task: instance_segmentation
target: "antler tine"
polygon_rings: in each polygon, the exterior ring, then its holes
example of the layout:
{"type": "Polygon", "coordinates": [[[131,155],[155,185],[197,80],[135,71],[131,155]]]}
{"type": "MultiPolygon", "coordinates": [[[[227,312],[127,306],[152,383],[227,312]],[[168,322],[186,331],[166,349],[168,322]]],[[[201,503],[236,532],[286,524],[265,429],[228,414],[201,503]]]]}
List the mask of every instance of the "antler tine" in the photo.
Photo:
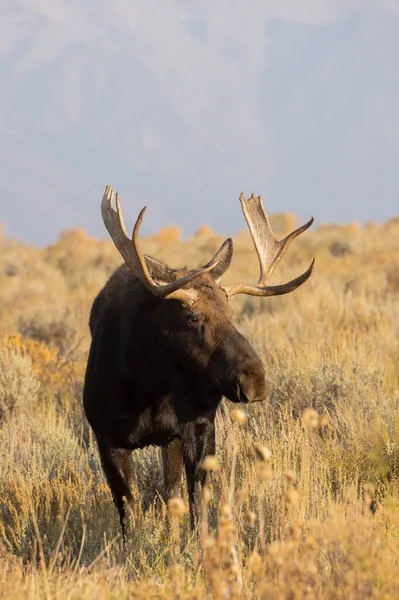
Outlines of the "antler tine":
{"type": "Polygon", "coordinates": [[[133,231],[132,239],[129,238],[126,232],[118,194],[116,194],[116,212],[113,207],[113,199],[114,191],[111,186],[106,186],[102,201],[101,208],[104,223],[117,249],[125,261],[132,271],[145,286],[150,291],[156,296],[161,297],[169,297],[183,286],[191,282],[216,267],[219,261],[215,260],[211,261],[206,267],[199,269],[176,281],[165,284],[159,284],[153,279],[147,266],[144,253],[141,251],[138,236],[140,227],[146,207],[141,210],[136,221],[133,231]]]}
{"type": "Polygon", "coordinates": [[[276,240],[262,202],[262,197],[253,195],[247,200],[242,192],[240,198],[241,207],[245,218],[259,259],[260,273],[257,285],[236,284],[224,287],[228,296],[239,294],[245,294],[257,296],[269,296],[285,294],[295,290],[309,278],[313,270],[314,259],[306,272],[297,278],[285,284],[276,286],[267,286],[275,268],[295,238],[308,229],[314,221],[313,217],[305,224],[292,232],[281,241],[276,240]]]}

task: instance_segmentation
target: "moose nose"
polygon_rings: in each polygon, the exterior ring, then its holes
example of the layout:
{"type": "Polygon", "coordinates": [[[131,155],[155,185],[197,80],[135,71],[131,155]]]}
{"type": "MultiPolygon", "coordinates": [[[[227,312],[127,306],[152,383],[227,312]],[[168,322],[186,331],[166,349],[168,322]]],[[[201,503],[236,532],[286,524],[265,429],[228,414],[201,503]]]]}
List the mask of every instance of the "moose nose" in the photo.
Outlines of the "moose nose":
{"type": "Polygon", "coordinates": [[[266,394],[266,389],[265,372],[263,366],[260,362],[255,362],[247,363],[243,365],[237,378],[237,396],[240,402],[244,402],[246,403],[265,400],[266,394]]]}

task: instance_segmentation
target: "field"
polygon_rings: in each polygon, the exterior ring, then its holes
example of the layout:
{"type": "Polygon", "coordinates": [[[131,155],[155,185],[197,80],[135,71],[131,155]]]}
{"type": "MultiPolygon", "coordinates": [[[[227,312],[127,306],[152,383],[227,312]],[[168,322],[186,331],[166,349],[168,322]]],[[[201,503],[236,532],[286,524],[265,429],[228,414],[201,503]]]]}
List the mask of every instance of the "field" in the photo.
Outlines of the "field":
{"type": "MultiPolygon", "coordinates": [[[[0,244],[0,598],[84,599],[219,599],[242,598],[279,599],[397,599],[399,595],[399,217],[384,224],[313,227],[294,243],[272,281],[278,284],[303,272],[315,255],[316,265],[312,279],[291,295],[267,299],[238,296],[232,300],[237,326],[252,342],[268,369],[269,402],[237,411],[225,401],[218,417],[218,457],[221,468],[210,472],[200,532],[191,535],[184,501],[167,508],[161,500],[161,465],[158,449],[136,451],[135,508],[130,517],[128,547],[122,546],[117,515],[99,463],[97,452],[80,405],[89,336],[87,321],[92,300],[121,259],[109,241],[95,241],[79,230],[62,232],[56,244],[40,249],[2,238],[0,244]]],[[[183,241],[177,228],[167,228],[141,242],[145,251],[177,268],[183,255],[190,268],[206,263],[223,240],[205,225],[190,239],[183,241]]],[[[236,236],[233,263],[222,282],[254,282],[258,275],[257,259],[248,234],[243,231],[236,236]]],[[[273,223],[280,236],[296,224],[293,215],[274,215],[273,223]]]]}

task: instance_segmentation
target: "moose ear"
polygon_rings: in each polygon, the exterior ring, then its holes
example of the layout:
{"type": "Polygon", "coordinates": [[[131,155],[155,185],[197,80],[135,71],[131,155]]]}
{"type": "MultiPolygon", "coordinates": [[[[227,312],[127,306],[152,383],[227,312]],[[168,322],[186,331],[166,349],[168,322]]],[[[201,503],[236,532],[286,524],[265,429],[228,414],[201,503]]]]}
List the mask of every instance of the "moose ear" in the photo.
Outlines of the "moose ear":
{"type": "Polygon", "coordinates": [[[217,260],[218,262],[214,269],[210,270],[210,274],[217,284],[229,267],[232,259],[233,253],[233,242],[231,238],[225,239],[225,241],[209,263],[203,267],[205,268],[208,267],[213,261],[217,260]]]}
{"type": "Polygon", "coordinates": [[[154,280],[164,281],[165,283],[169,283],[175,281],[176,277],[174,276],[175,270],[169,267],[163,263],[157,260],[150,256],[145,254],[146,263],[151,275],[154,280]]]}

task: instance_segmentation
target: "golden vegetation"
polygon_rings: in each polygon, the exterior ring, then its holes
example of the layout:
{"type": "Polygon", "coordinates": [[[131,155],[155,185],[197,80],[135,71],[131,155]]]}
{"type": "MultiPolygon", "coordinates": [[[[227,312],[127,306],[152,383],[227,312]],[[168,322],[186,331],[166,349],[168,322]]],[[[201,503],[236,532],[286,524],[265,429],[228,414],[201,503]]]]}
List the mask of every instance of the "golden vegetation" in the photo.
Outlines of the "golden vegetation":
{"type": "Polygon", "coordinates": [[[176,243],[180,241],[181,237],[181,231],[179,227],[175,226],[166,226],[160,230],[156,236],[154,236],[156,240],[162,244],[167,244],[176,243]]]}
{"type": "MultiPolygon", "coordinates": [[[[64,599],[125,598],[171,599],[175,598],[348,599],[399,598],[399,274],[399,221],[393,218],[386,226],[323,227],[309,232],[295,243],[275,277],[281,282],[303,271],[314,255],[318,260],[311,280],[290,296],[267,299],[238,297],[232,300],[238,326],[259,352],[268,370],[269,400],[266,406],[234,407],[224,402],[219,415],[217,457],[206,460],[207,484],[203,492],[203,514],[198,534],[190,534],[185,498],[164,505],[159,496],[162,483],[159,450],[148,449],[134,453],[136,472],[133,490],[136,508],[130,515],[128,545],[122,548],[118,519],[81,406],[81,392],[89,340],[87,321],[92,299],[120,260],[111,243],[94,241],[80,231],[63,233],[57,243],[41,250],[2,239],[0,263],[0,598],[64,599]]],[[[206,263],[222,239],[205,229],[201,234],[183,242],[177,234],[144,239],[144,250],[176,267],[182,258],[191,267],[206,263]]],[[[257,278],[257,259],[246,234],[237,235],[235,255],[225,283],[257,278]]]]}

